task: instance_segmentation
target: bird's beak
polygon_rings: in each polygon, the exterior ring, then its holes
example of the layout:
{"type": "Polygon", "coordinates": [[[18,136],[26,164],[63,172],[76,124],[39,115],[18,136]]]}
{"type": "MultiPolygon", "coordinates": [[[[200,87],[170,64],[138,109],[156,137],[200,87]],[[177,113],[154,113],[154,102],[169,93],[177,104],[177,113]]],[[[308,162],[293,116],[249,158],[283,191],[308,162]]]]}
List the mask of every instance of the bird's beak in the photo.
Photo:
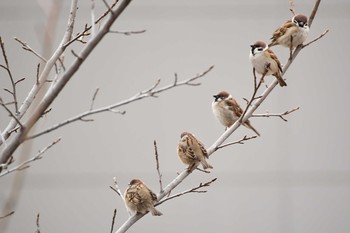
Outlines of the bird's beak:
{"type": "Polygon", "coordinates": [[[213,95],[214,99],[215,97],[215,103],[219,98],[219,96],[217,95],[213,95]]]}
{"type": "Polygon", "coordinates": [[[255,48],[255,45],[250,45],[251,48],[255,48]]]}

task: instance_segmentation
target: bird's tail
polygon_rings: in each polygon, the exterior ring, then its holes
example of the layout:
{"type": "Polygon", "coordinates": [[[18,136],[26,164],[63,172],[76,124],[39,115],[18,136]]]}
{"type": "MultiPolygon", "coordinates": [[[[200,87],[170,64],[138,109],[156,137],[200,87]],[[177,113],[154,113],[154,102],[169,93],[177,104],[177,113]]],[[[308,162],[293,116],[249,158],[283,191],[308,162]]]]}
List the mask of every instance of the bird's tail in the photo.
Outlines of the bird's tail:
{"type": "Polygon", "coordinates": [[[153,216],[160,216],[163,214],[154,207],[151,207],[150,210],[153,216]]]}
{"type": "Polygon", "coordinates": [[[213,169],[213,166],[208,163],[204,158],[201,162],[202,166],[204,170],[209,169],[213,169]]]}
{"type": "Polygon", "coordinates": [[[283,87],[283,86],[287,86],[287,83],[286,83],[281,75],[282,74],[277,73],[279,74],[276,74],[274,75],[278,81],[280,86],[283,87]]]}

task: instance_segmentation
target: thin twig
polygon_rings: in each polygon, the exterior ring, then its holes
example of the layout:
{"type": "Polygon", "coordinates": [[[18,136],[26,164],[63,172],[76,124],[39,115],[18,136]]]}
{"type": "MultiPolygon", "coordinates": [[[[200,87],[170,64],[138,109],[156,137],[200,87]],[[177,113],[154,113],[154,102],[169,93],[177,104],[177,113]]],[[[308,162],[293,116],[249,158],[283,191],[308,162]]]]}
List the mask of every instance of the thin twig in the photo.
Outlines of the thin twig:
{"type": "Polygon", "coordinates": [[[16,171],[20,171],[30,167],[27,165],[33,162],[42,158],[43,158],[42,155],[49,149],[56,144],[62,139],[60,138],[58,138],[49,145],[44,148],[43,149],[39,151],[37,155],[29,159],[14,167],[6,170],[1,173],[0,172],[0,177],[4,176],[10,173],[16,171]]]}
{"type": "Polygon", "coordinates": [[[176,194],[170,196],[157,203],[156,205],[160,205],[165,202],[180,196],[190,193],[205,193],[208,191],[204,190],[198,190],[204,187],[208,187],[214,182],[218,179],[216,178],[213,179],[203,184],[204,183],[201,183],[196,187],[190,189],[176,194]]]}
{"type": "Polygon", "coordinates": [[[40,64],[39,62],[37,66],[36,79],[36,84],[39,85],[39,80],[40,68],[40,64]]]}
{"type": "Polygon", "coordinates": [[[282,119],[283,121],[287,122],[288,120],[283,117],[291,113],[300,109],[300,107],[297,107],[286,111],[282,113],[273,113],[257,114],[252,114],[251,118],[252,117],[278,117],[282,119]]]}
{"type": "Polygon", "coordinates": [[[249,137],[245,135],[243,138],[237,141],[224,144],[221,144],[223,145],[217,147],[217,150],[225,147],[237,144],[244,144],[244,142],[249,140],[257,138],[258,137],[254,135],[254,136],[249,137]]]}
{"type": "MultiPolygon", "coordinates": [[[[153,97],[160,93],[179,86],[188,85],[194,81],[205,76],[208,72],[212,70],[214,66],[210,66],[207,70],[193,77],[183,81],[179,82],[173,83],[169,85],[156,89],[159,84],[160,80],[159,80],[150,88],[140,92],[128,99],[111,105],[96,109],[87,111],[57,124],[50,127],[44,130],[33,135],[28,136],[25,140],[33,139],[47,133],[51,132],[68,124],[72,123],[76,121],[82,121],[85,117],[99,113],[106,112],[116,112],[112,109],[118,108],[127,104],[149,97],[153,97]]],[[[125,114],[125,111],[118,111],[115,113],[125,114]]]]}
{"type": "Polygon", "coordinates": [[[24,42],[18,38],[17,37],[13,37],[15,38],[13,39],[21,44],[23,49],[32,53],[41,60],[45,63],[47,62],[47,60],[37,52],[33,49],[25,42],[24,42]]]}
{"type": "Polygon", "coordinates": [[[111,228],[110,233],[113,233],[114,225],[116,217],[117,209],[114,209],[112,220],[111,228]]]}
{"type": "Polygon", "coordinates": [[[4,65],[0,65],[0,66],[6,70],[10,79],[12,87],[12,92],[8,91],[12,96],[14,100],[15,106],[15,113],[17,114],[19,113],[18,108],[17,96],[16,89],[16,82],[15,82],[10,69],[8,59],[7,57],[4,43],[1,37],[0,38],[0,44],[2,52],[3,57],[5,62],[5,67],[4,65]]]}
{"type": "Polygon", "coordinates": [[[6,105],[0,97],[0,104],[9,114],[17,123],[20,127],[21,128],[23,129],[23,125],[22,124],[15,114],[12,113],[12,112],[6,105]]]}
{"type": "Polygon", "coordinates": [[[329,29],[328,29],[316,38],[312,40],[306,44],[304,44],[303,43],[302,48],[304,48],[317,41],[327,34],[329,31],[329,29]]]}
{"type": "MultiPolygon", "coordinates": [[[[92,28],[91,24],[90,26],[85,25],[85,27],[83,31],[79,33],[73,38],[71,40],[64,44],[64,47],[67,47],[71,44],[76,41],[79,41],[81,37],[87,36],[91,34],[88,31],[92,28]]],[[[108,10],[101,15],[95,22],[95,24],[99,23],[102,19],[106,17],[110,11],[113,15],[114,14],[112,10],[116,5],[119,1],[120,0],[115,0],[113,4],[109,7],[109,10],[108,10]]]]}
{"type": "Polygon", "coordinates": [[[99,90],[99,88],[96,88],[96,89],[92,98],[91,104],[90,107],[90,111],[92,111],[95,100],[99,90]]]}
{"type": "Polygon", "coordinates": [[[95,22],[95,4],[94,0],[91,0],[91,23],[92,27],[91,29],[92,33],[91,34],[91,38],[92,38],[96,35],[97,29],[96,31],[96,26],[94,22],[95,22]]]}
{"type": "Polygon", "coordinates": [[[147,31],[144,29],[142,30],[127,31],[123,31],[111,30],[108,32],[112,33],[121,34],[128,36],[134,34],[139,34],[144,33],[147,31]]]}
{"type": "Polygon", "coordinates": [[[14,214],[15,212],[16,211],[12,211],[8,213],[3,216],[0,216],[0,220],[1,220],[10,216],[14,214]]]}
{"type": "MultiPolygon", "coordinates": [[[[123,193],[121,191],[117,182],[117,178],[115,177],[113,177],[113,179],[114,187],[109,186],[111,187],[110,188],[116,192],[122,200],[124,205],[125,203],[125,201],[123,193]]],[[[127,205],[125,205],[127,212],[129,215],[130,217],[132,214],[130,211],[126,206],[127,205]]]]}
{"type": "Polygon", "coordinates": [[[39,224],[40,218],[40,213],[37,214],[36,224],[37,228],[36,233],[40,233],[40,222],[39,224]]]}
{"type": "Polygon", "coordinates": [[[115,191],[116,191],[116,192],[123,200],[125,203],[123,195],[121,191],[117,182],[117,178],[115,177],[113,177],[113,179],[114,187],[109,186],[115,191]]]}
{"type": "Polygon", "coordinates": [[[164,191],[163,190],[162,181],[162,175],[160,171],[159,155],[158,152],[156,140],[154,140],[154,148],[155,152],[156,166],[157,171],[158,175],[160,188],[160,192],[164,191]]]}
{"type": "Polygon", "coordinates": [[[290,10],[294,17],[296,13],[295,12],[294,7],[295,9],[294,2],[293,0],[289,0],[290,6],[290,10]]]}

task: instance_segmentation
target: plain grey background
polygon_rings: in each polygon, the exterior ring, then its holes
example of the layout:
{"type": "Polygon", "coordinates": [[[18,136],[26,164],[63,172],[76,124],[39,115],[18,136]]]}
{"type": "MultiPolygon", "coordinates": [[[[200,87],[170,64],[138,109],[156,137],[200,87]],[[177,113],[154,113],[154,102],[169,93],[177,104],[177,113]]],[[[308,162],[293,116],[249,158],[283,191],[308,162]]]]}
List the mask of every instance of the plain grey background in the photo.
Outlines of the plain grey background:
{"type": "MultiPolygon", "coordinates": [[[[132,178],[139,177],[156,193],[159,189],[154,157],[153,140],[157,140],[164,185],[168,183],[185,167],[177,158],[176,147],[180,133],[185,130],[194,133],[208,148],[224,131],[211,112],[212,95],[223,89],[230,91],[243,106],[243,97],[250,97],[252,89],[252,69],[248,59],[249,45],[259,39],[267,41],[278,26],[291,17],[288,0],[190,1],[134,0],[112,28],[123,31],[147,29],[146,33],[130,36],[110,34],[104,38],[52,105],[53,110],[37,124],[36,130],[41,130],[87,110],[95,88],[101,88],[94,106],[100,107],[124,100],[153,85],[161,77],[161,86],[172,83],[175,71],[182,81],[215,65],[214,69],[200,81],[203,85],[196,87],[180,87],[161,94],[159,98],[150,98],[122,107],[127,113],[123,116],[111,113],[94,115],[95,122],[77,122],[28,143],[16,153],[16,159],[31,156],[60,136],[62,141],[46,153],[44,158],[32,164],[31,168],[20,173],[23,177],[23,187],[20,192],[15,214],[9,218],[7,232],[34,232],[36,216],[40,212],[41,232],[109,232],[113,210],[118,209],[116,223],[118,228],[128,217],[120,198],[109,188],[115,175],[123,191],[132,178]]],[[[146,216],[134,225],[128,232],[261,232],[265,233],[346,232],[350,231],[350,163],[348,91],[349,18],[350,5],[346,0],[332,1],[322,1],[309,35],[308,41],[331,29],[325,37],[303,50],[285,75],[289,87],[283,88],[277,87],[257,111],[278,113],[299,106],[300,110],[288,116],[288,123],[276,118],[253,118],[252,123],[262,136],[243,145],[237,145],[217,151],[209,160],[214,168],[211,174],[195,172],[172,192],[185,190],[215,177],[219,179],[203,194],[190,194],[173,200],[157,207],[164,215],[160,217],[146,216]]],[[[25,51],[12,38],[17,36],[39,52],[43,50],[43,33],[47,18],[48,1],[26,0],[2,0],[0,4],[0,34],[4,41],[13,74],[17,78],[27,77],[19,87],[19,99],[23,99],[35,81],[37,58],[25,51]]],[[[65,30],[70,1],[62,1],[53,47],[58,45],[65,30]]],[[[81,31],[86,23],[90,23],[90,1],[80,1],[75,32],[81,31]]],[[[1,211],[13,187],[15,174],[0,178],[0,205],[1,211]]],[[[315,1],[295,1],[295,12],[310,14],[315,1]]],[[[1,97],[9,98],[2,88],[9,88],[10,84],[5,72],[0,71],[1,97]]],[[[234,141],[253,133],[242,126],[228,140],[234,141]]],[[[289,49],[273,47],[282,63],[286,63],[289,49]]],[[[3,108],[0,112],[0,128],[4,128],[9,121],[3,108]]],[[[103,2],[96,0],[96,15],[105,10],[103,2]]],[[[69,49],[64,58],[67,67],[73,59],[69,49]]],[[[73,50],[78,51],[82,46],[76,43],[73,50]]],[[[267,77],[267,83],[271,83],[272,77],[267,77]]]]}

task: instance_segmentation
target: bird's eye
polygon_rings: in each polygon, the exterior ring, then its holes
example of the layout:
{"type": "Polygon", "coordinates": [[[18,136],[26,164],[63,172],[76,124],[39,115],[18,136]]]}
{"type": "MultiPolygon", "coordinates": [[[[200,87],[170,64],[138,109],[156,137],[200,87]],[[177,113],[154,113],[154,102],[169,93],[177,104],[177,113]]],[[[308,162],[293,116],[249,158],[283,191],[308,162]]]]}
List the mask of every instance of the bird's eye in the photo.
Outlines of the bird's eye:
{"type": "Polygon", "coordinates": [[[262,51],[264,49],[260,47],[259,46],[258,51],[262,51]]]}

